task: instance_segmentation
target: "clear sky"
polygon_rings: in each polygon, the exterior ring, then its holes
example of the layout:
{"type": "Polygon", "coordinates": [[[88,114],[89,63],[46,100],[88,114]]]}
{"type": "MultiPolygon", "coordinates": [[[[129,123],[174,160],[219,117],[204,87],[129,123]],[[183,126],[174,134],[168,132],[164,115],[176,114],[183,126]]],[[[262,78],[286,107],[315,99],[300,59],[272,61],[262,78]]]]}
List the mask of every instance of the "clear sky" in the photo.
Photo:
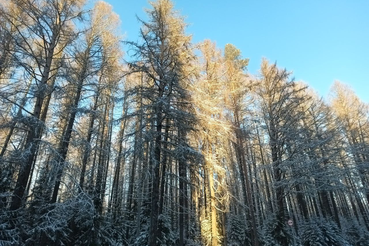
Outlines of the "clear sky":
{"type": "MultiPolygon", "coordinates": [[[[219,48],[224,48],[226,43],[231,43],[240,49],[244,57],[250,58],[249,71],[254,74],[258,72],[262,57],[268,58],[271,62],[277,61],[278,66],[293,72],[295,78],[305,82],[318,91],[320,95],[326,97],[333,82],[337,80],[350,85],[362,100],[369,104],[369,0],[227,0],[173,0],[174,6],[186,19],[188,26],[187,33],[193,35],[193,42],[199,42],[208,39],[216,42],[219,48]]],[[[118,0],[106,0],[120,17],[122,22],[122,31],[125,35],[125,40],[137,41],[140,25],[135,16],[145,19],[147,14],[143,10],[150,7],[148,0],[134,0],[130,1],[118,0]]]]}

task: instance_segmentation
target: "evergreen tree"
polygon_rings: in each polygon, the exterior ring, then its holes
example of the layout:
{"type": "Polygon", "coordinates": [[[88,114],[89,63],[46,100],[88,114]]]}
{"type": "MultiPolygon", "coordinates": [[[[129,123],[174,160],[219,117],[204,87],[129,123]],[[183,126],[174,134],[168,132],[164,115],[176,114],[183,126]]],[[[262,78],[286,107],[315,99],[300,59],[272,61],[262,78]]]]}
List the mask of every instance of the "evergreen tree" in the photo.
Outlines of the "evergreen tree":
{"type": "Polygon", "coordinates": [[[187,195],[186,181],[187,165],[186,156],[190,153],[186,135],[193,123],[193,118],[188,110],[189,104],[189,96],[186,90],[191,80],[191,69],[188,65],[193,57],[191,49],[190,37],[184,34],[185,24],[182,19],[173,9],[172,3],[167,0],[160,0],[152,4],[152,9],[148,10],[149,22],[142,21],[141,36],[143,44],[131,43],[136,51],[137,62],[130,63],[132,71],[144,73],[148,79],[141,90],[145,91],[142,95],[145,101],[151,102],[145,106],[150,118],[150,138],[148,143],[150,147],[148,152],[151,177],[150,197],[151,201],[150,214],[150,223],[148,245],[160,245],[160,212],[159,201],[164,194],[160,194],[160,183],[165,185],[165,178],[166,152],[170,151],[167,142],[174,146],[171,153],[178,162],[180,194],[179,202],[180,207],[179,216],[179,245],[184,245],[187,234],[188,223],[186,219],[187,195]],[[169,130],[176,133],[167,138],[164,133],[169,130]],[[160,170],[165,170],[161,174],[160,170]]]}

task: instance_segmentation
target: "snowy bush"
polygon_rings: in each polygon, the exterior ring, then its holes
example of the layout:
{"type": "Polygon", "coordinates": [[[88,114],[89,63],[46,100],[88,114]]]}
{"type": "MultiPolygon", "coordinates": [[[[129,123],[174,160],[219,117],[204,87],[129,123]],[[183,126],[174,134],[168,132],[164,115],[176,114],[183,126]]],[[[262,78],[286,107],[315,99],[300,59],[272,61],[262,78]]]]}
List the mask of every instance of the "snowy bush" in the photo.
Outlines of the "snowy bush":
{"type": "Polygon", "coordinates": [[[350,245],[357,246],[367,246],[369,242],[369,233],[366,227],[358,224],[356,221],[351,221],[346,223],[345,224],[345,234],[347,239],[350,243],[350,245]]]}
{"type": "Polygon", "coordinates": [[[319,218],[314,218],[304,223],[301,227],[301,239],[303,246],[350,246],[349,242],[341,235],[343,234],[334,222],[325,219],[319,218]]]}
{"type": "MultiPolygon", "coordinates": [[[[245,217],[238,215],[229,216],[227,228],[227,233],[228,245],[243,245],[245,241],[246,237],[245,233],[246,229],[245,217]]],[[[248,237],[247,239],[250,245],[250,240],[248,237]]]]}
{"type": "Polygon", "coordinates": [[[284,246],[286,245],[281,245],[280,242],[282,238],[286,238],[288,239],[290,245],[292,240],[292,236],[287,225],[283,224],[277,220],[275,216],[271,216],[271,218],[267,219],[264,224],[262,228],[260,239],[261,239],[262,245],[267,246],[284,246]]]}

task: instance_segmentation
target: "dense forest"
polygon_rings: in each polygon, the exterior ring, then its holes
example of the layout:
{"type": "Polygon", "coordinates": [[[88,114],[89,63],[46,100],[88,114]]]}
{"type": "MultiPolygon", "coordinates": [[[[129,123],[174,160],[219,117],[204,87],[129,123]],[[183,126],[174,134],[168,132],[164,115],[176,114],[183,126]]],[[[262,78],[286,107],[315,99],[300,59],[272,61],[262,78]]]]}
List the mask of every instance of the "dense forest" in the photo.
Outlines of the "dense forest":
{"type": "Polygon", "coordinates": [[[210,39],[194,44],[186,31],[187,25],[170,0],[153,1],[146,17],[138,20],[141,25],[139,42],[124,41],[120,33],[119,18],[108,3],[98,1],[90,10],[83,0],[1,0],[0,5],[0,245],[124,245],[131,246],[182,245],[324,246],[364,246],[369,244],[369,107],[361,101],[350,87],[337,81],[331,88],[330,96],[326,101],[305,84],[294,80],[291,72],[266,59],[262,60],[258,74],[250,74],[247,70],[249,60],[231,43],[220,49],[210,39]]]}

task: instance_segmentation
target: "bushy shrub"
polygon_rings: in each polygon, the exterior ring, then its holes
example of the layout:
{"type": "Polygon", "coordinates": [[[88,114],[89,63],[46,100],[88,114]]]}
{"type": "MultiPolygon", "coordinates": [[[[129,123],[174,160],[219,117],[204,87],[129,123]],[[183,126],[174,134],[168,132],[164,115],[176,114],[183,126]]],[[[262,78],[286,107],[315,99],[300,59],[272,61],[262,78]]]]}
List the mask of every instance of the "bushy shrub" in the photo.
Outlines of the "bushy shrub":
{"type": "Polygon", "coordinates": [[[342,236],[343,234],[342,232],[334,222],[321,218],[314,218],[307,221],[301,225],[301,233],[300,231],[302,244],[304,246],[350,246],[349,242],[342,236]]]}

